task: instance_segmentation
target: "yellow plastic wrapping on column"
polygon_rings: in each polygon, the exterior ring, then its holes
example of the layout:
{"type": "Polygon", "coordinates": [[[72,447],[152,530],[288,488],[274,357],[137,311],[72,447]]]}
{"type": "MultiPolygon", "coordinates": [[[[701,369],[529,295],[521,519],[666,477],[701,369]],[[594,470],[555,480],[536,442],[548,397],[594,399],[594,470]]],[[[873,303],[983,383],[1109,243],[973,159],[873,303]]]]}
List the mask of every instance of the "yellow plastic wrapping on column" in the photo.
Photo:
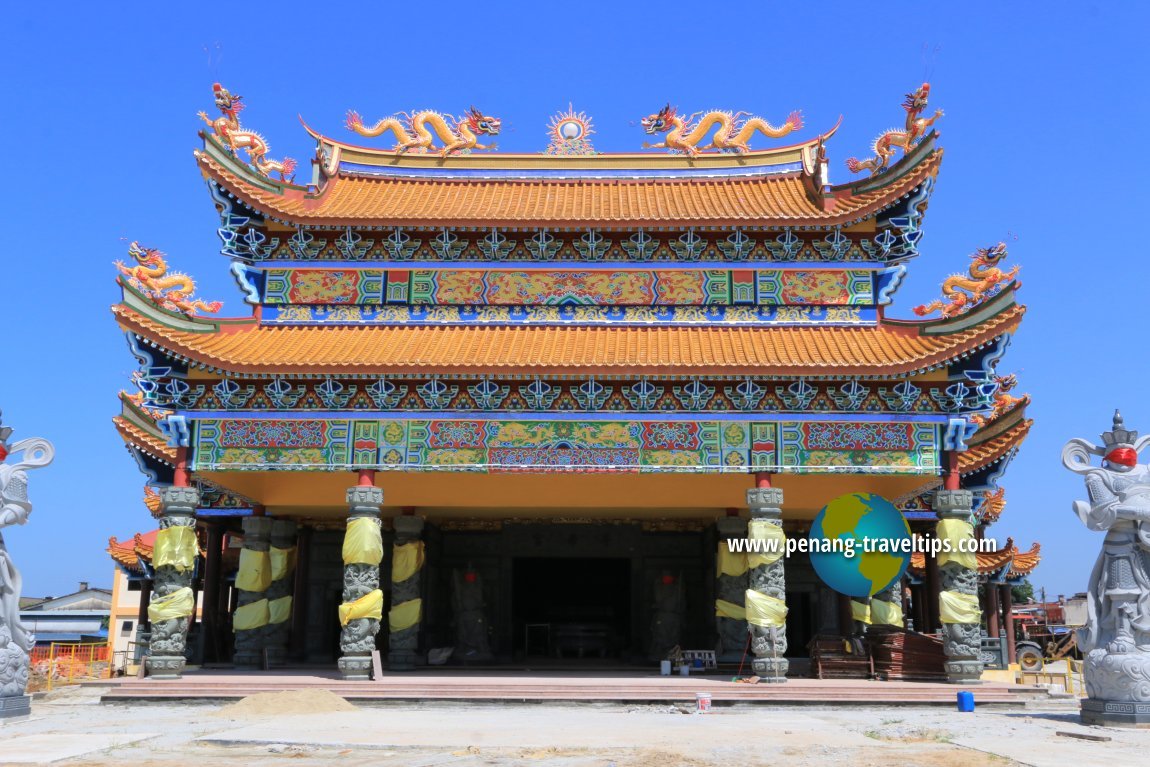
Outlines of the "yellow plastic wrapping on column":
{"type": "Polygon", "coordinates": [[[341,604],[338,609],[341,626],[346,626],[350,620],[363,618],[381,620],[382,616],[383,594],[381,590],[377,589],[352,602],[341,604]]]}
{"type": "Polygon", "coordinates": [[[151,622],[156,622],[191,616],[194,609],[194,596],[191,588],[183,587],[166,596],[154,598],[148,606],[148,615],[151,622]]]}
{"type": "Polygon", "coordinates": [[[244,591],[259,592],[265,591],[272,581],[269,552],[243,548],[240,553],[238,569],[235,582],[236,588],[244,591]]]}
{"type": "Polygon", "coordinates": [[[757,552],[753,551],[747,554],[748,567],[752,568],[762,565],[769,565],[779,560],[785,554],[785,535],[780,525],[776,525],[766,520],[750,520],[748,527],[748,538],[753,541],[760,540],[765,543],[753,545],[762,547],[757,552]]]}
{"type": "Polygon", "coordinates": [[[939,567],[952,561],[966,569],[977,569],[976,554],[971,551],[959,552],[959,541],[974,540],[973,526],[969,522],[959,519],[943,519],[937,524],[936,533],[939,538],[947,542],[950,551],[942,550],[938,556],[939,567]]]}
{"type": "Polygon", "coordinates": [[[419,622],[421,615],[422,600],[417,598],[394,606],[389,612],[389,631],[393,633],[409,628],[419,622]]]}
{"type": "Polygon", "coordinates": [[[275,547],[271,547],[269,551],[271,580],[276,581],[284,579],[294,569],[296,548],[294,547],[281,548],[275,547]]]}
{"type": "Polygon", "coordinates": [[[182,526],[173,526],[159,531],[156,537],[153,553],[153,564],[156,568],[163,566],[171,566],[180,572],[187,572],[193,568],[197,552],[196,536],[194,527],[182,526]]]}
{"type": "Polygon", "coordinates": [[[343,542],[342,555],[344,564],[360,564],[377,565],[381,563],[383,558],[383,543],[379,520],[372,517],[359,517],[348,522],[343,542]]]}
{"type": "Polygon", "coordinates": [[[746,606],[746,619],[749,624],[761,627],[782,627],[785,623],[785,618],[787,614],[787,608],[784,601],[760,592],[748,589],[745,594],[746,606]]]}
{"type": "Polygon", "coordinates": [[[730,618],[737,620],[746,620],[746,610],[744,607],[728,601],[720,599],[716,599],[716,617],[730,618]]]}
{"type": "Polygon", "coordinates": [[[291,617],[292,596],[285,596],[269,601],[268,608],[268,623],[272,625],[280,624],[286,622],[291,617]]]}
{"type": "Polygon", "coordinates": [[[852,620],[862,622],[868,624],[872,623],[872,603],[866,603],[850,599],[852,620]]]}
{"type": "Polygon", "coordinates": [[[976,624],[981,622],[981,612],[977,596],[955,591],[944,590],[939,593],[940,617],[942,623],[953,624],[976,624]]]}
{"type": "Polygon", "coordinates": [[[414,541],[404,544],[395,546],[393,550],[392,573],[392,583],[403,582],[413,576],[422,566],[424,562],[424,541],[414,541]]]}
{"type": "Polygon", "coordinates": [[[237,607],[233,616],[233,630],[249,630],[261,628],[269,623],[270,609],[268,600],[264,598],[237,607]]]}
{"type": "Polygon", "coordinates": [[[744,574],[748,569],[746,553],[740,552],[732,552],[727,541],[719,541],[716,562],[716,576],[723,575],[738,577],[744,574]]]}
{"type": "Polygon", "coordinates": [[[878,599],[871,599],[870,606],[871,622],[875,625],[904,627],[904,622],[902,608],[901,604],[889,602],[878,599]]]}

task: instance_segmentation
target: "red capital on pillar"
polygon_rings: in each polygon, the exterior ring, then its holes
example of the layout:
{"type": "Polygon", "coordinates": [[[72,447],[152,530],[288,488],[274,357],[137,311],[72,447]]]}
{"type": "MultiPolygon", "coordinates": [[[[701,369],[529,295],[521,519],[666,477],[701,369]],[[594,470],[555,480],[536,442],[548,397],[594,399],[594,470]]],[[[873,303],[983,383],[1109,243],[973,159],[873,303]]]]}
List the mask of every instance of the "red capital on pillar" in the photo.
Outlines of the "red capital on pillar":
{"type": "Polygon", "coordinates": [[[756,486],[758,488],[768,488],[772,487],[771,480],[771,473],[767,472],[758,472],[755,474],[756,486]]]}
{"type": "Polygon", "coordinates": [[[189,477],[189,473],[187,469],[187,447],[178,447],[176,450],[176,458],[174,468],[173,485],[177,487],[188,487],[190,484],[189,477]]]}
{"type": "Polygon", "coordinates": [[[375,470],[364,469],[359,471],[358,486],[364,487],[369,486],[374,486],[375,478],[375,470]]]}

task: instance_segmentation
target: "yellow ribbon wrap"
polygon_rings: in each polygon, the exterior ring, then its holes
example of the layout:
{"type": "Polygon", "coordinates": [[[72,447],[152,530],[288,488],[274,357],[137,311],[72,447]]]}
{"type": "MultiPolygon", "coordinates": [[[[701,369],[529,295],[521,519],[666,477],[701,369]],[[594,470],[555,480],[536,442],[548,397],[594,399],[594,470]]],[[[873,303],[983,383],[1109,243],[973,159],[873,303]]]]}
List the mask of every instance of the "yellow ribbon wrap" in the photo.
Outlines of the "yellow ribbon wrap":
{"type": "Polygon", "coordinates": [[[393,633],[403,630],[415,625],[419,622],[421,615],[422,600],[417,598],[400,604],[392,608],[389,612],[389,631],[393,633]]]}
{"type": "Polygon", "coordinates": [[[352,602],[341,604],[338,609],[341,626],[346,626],[351,620],[363,618],[381,620],[382,616],[383,594],[381,590],[377,589],[352,602]]]}
{"type": "Polygon", "coordinates": [[[872,607],[870,603],[864,603],[851,599],[851,610],[852,620],[862,622],[868,624],[872,623],[872,607]]]}
{"type": "Polygon", "coordinates": [[[749,624],[761,627],[780,627],[784,626],[787,609],[784,601],[757,591],[748,589],[745,593],[746,607],[746,619],[749,624]]]}
{"type": "Polygon", "coordinates": [[[718,546],[716,561],[716,576],[725,575],[737,577],[743,575],[748,569],[746,553],[740,552],[732,552],[729,547],[727,541],[721,541],[718,546]]]}
{"type": "Polygon", "coordinates": [[[769,565],[779,560],[785,554],[785,535],[781,527],[766,520],[751,520],[748,527],[749,538],[754,541],[764,541],[764,544],[754,544],[762,547],[759,552],[751,552],[747,554],[748,566],[752,568],[761,565],[769,565]]]}
{"type": "Polygon", "coordinates": [[[977,568],[976,554],[972,551],[960,552],[958,548],[959,541],[974,540],[974,532],[973,527],[970,523],[960,519],[943,519],[937,524],[936,535],[947,542],[951,551],[941,551],[938,556],[939,567],[952,561],[964,568],[973,570],[977,568]]]}
{"type": "Polygon", "coordinates": [[[871,622],[875,625],[904,627],[902,607],[900,603],[894,603],[872,598],[870,605],[871,622]]]}
{"type": "Polygon", "coordinates": [[[280,624],[286,622],[291,617],[292,596],[285,596],[269,601],[268,606],[268,623],[272,625],[280,624]]]}
{"type": "Polygon", "coordinates": [[[265,591],[272,581],[269,552],[243,548],[240,553],[238,569],[235,582],[236,588],[244,591],[259,592],[265,591]]]}
{"type": "Polygon", "coordinates": [[[271,580],[275,581],[284,579],[294,569],[296,548],[294,547],[283,548],[271,547],[269,552],[271,580]]]}
{"type": "Polygon", "coordinates": [[[191,588],[183,587],[166,596],[153,598],[148,607],[149,620],[153,623],[168,620],[191,616],[194,610],[194,596],[191,588]]]}
{"type": "Polygon", "coordinates": [[[422,566],[424,562],[424,541],[414,541],[406,544],[395,546],[393,550],[392,573],[392,583],[403,582],[413,576],[422,566]]]}
{"type": "Polygon", "coordinates": [[[371,517],[359,517],[348,522],[343,542],[342,555],[344,564],[358,564],[379,565],[383,558],[383,543],[379,520],[371,517]]]}
{"type": "Polygon", "coordinates": [[[187,572],[193,568],[197,552],[195,528],[186,526],[175,526],[160,530],[156,537],[153,553],[153,563],[154,567],[169,566],[173,567],[180,572],[187,572]]]}
{"type": "Polygon", "coordinates": [[[940,618],[943,623],[952,624],[976,624],[981,622],[981,613],[977,595],[945,590],[940,592],[940,618]]]}
{"type": "Polygon", "coordinates": [[[261,628],[269,623],[269,601],[265,598],[237,607],[233,616],[233,630],[249,630],[261,628]]]}
{"type": "Polygon", "coordinates": [[[728,601],[717,598],[715,604],[717,617],[729,618],[737,620],[746,620],[746,610],[744,607],[728,601]]]}

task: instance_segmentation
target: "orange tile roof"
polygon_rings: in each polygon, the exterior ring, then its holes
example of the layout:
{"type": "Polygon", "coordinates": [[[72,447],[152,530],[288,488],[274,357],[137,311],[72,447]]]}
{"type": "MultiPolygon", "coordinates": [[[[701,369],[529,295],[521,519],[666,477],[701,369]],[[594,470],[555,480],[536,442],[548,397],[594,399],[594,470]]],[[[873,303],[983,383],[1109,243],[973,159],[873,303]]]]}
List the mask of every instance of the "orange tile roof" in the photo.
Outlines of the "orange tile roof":
{"type": "Polygon", "coordinates": [[[150,561],[152,556],[156,537],[159,529],[142,534],[137,532],[130,541],[121,542],[114,536],[109,538],[109,544],[106,550],[114,561],[130,569],[138,569],[140,560],[150,561]]]}
{"type": "MultiPolygon", "coordinates": [[[[1030,574],[1037,566],[1041,560],[1039,543],[1035,542],[1029,551],[1022,552],[1014,544],[1012,539],[1008,538],[1005,547],[993,552],[978,552],[976,556],[979,573],[984,575],[996,572],[1008,565],[1007,578],[1021,577],[1030,574]]],[[[921,576],[925,570],[925,555],[921,552],[913,552],[908,569],[917,576],[921,576]]]]}
{"type": "MultiPolygon", "coordinates": [[[[959,470],[961,474],[970,474],[990,464],[1007,453],[1008,451],[1022,443],[1033,424],[1033,419],[1027,419],[1023,418],[1010,428],[991,438],[977,444],[972,444],[968,450],[959,453],[959,470]]],[[[983,428],[991,428],[992,423],[983,428]]]]}
{"type": "Polygon", "coordinates": [[[1025,307],[1014,305],[980,324],[946,335],[922,335],[915,323],[881,323],[876,326],[840,327],[572,327],[529,326],[333,326],[269,327],[247,322],[224,325],[214,333],[173,329],[122,304],[112,308],[121,325],[204,367],[230,371],[284,374],[336,372],[352,374],[444,373],[495,370],[507,373],[613,375],[629,373],[655,374],[896,375],[919,371],[948,361],[1017,328],[1025,307]]]}
{"type": "Polygon", "coordinates": [[[167,441],[137,426],[121,416],[113,416],[113,422],[124,441],[139,448],[152,456],[174,463],[176,456],[175,448],[168,446],[167,441]]]}
{"type": "Polygon", "coordinates": [[[843,192],[826,198],[809,190],[809,182],[799,173],[751,177],[709,178],[607,179],[583,178],[483,179],[335,176],[316,195],[290,186],[279,193],[241,178],[204,151],[196,152],[203,174],[216,180],[255,209],[270,216],[295,223],[337,226],[360,224],[414,226],[551,226],[555,227],[616,226],[781,226],[810,224],[831,226],[860,221],[886,208],[937,172],[943,150],[937,150],[887,186],[860,193],[843,192]]]}

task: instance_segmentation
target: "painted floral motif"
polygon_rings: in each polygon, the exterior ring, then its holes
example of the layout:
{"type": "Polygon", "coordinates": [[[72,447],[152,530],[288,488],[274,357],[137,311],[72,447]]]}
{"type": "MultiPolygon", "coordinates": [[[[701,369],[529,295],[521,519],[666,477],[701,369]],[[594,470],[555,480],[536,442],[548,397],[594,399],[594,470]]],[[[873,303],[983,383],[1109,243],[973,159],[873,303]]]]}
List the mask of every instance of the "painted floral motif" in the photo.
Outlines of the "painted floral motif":
{"type": "Polygon", "coordinates": [[[428,446],[434,448],[469,448],[482,447],[484,442],[484,434],[478,422],[456,421],[432,421],[428,427],[429,435],[428,446]]]}
{"type": "Polygon", "coordinates": [[[322,448],[326,443],[325,422],[318,420],[226,420],[222,422],[221,446],[238,448],[257,447],[284,448],[322,448]]]}
{"type": "Polygon", "coordinates": [[[645,444],[653,448],[688,449],[697,448],[699,444],[698,435],[698,425],[687,422],[657,422],[644,424],[643,440],[645,444]]]}
{"type": "Polygon", "coordinates": [[[907,424],[885,423],[811,423],[804,426],[807,447],[812,450],[824,449],[839,450],[906,450],[912,448],[911,426],[907,424]]]}

